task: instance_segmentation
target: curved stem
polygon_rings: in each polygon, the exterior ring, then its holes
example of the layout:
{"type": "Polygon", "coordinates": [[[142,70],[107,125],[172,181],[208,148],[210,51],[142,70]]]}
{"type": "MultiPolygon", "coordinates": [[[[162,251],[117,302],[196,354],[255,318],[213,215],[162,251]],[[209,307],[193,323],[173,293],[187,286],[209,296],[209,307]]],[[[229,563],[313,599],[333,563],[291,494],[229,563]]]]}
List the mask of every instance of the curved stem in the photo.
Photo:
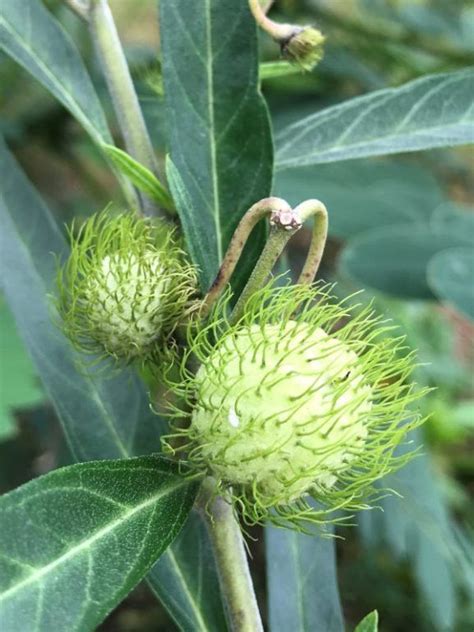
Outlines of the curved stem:
{"type": "Polygon", "coordinates": [[[272,226],[269,237],[257,263],[250,276],[245,287],[240,296],[230,316],[230,323],[235,323],[241,318],[244,312],[246,303],[256,290],[260,289],[265,283],[275,264],[285,247],[287,242],[295,231],[287,232],[278,227],[272,226]]]}
{"type": "Polygon", "coordinates": [[[268,13],[273,4],[274,0],[266,0],[266,2],[261,4],[263,12],[266,14],[268,13]]]}
{"type": "MultiPolygon", "coordinates": [[[[140,107],[128,66],[120,41],[112,14],[107,0],[89,0],[89,18],[90,30],[112,100],[114,108],[127,151],[132,157],[156,174],[158,170],[154,152],[140,107]]],[[[152,214],[158,210],[155,204],[144,196],[140,194],[145,212],[152,214]]]]}
{"type": "Polygon", "coordinates": [[[290,225],[286,216],[282,224],[281,219],[273,216],[273,225],[264,249],[251,275],[232,312],[230,319],[231,323],[237,322],[241,317],[244,311],[246,302],[256,290],[263,286],[272,270],[274,265],[291,237],[309,217],[315,216],[311,243],[306,260],[297,282],[300,284],[311,283],[316,275],[323,253],[326,241],[328,229],[328,217],[327,210],[324,204],[318,200],[313,199],[303,202],[291,211],[292,220],[290,225]]]}
{"type": "Polygon", "coordinates": [[[299,215],[302,223],[312,216],[314,216],[314,222],[311,242],[305,263],[296,284],[303,284],[312,283],[318,270],[323,254],[327,238],[328,230],[328,214],[325,205],[320,201],[316,199],[310,199],[297,206],[294,210],[295,214],[299,215]]]}
{"type": "Polygon", "coordinates": [[[249,0],[249,7],[258,25],[269,34],[272,38],[278,42],[283,42],[291,38],[295,33],[295,26],[288,24],[280,24],[267,17],[265,11],[260,3],[260,0],[249,0]]]}
{"type": "MultiPolygon", "coordinates": [[[[241,318],[248,300],[265,282],[288,241],[308,217],[315,216],[311,244],[298,283],[310,283],[315,276],[321,260],[327,235],[328,220],[326,207],[318,199],[307,200],[292,210],[284,200],[277,198],[266,198],[252,206],[241,221],[234,234],[218,275],[206,298],[206,310],[210,308],[231,276],[239,259],[247,238],[258,221],[270,213],[271,228],[269,237],[254,269],[230,316],[230,322],[235,323],[241,318]]],[[[215,481],[209,476],[203,483],[199,504],[204,513],[213,546],[222,594],[224,599],[229,627],[232,632],[264,632],[248,566],[242,535],[231,504],[222,497],[214,497],[215,481]]]]}
{"type": "Polygon", "coordinates": [[[263,632],[263,627],[251,578],[241,530],[233,512],[232,506],[222,497],[212,498],[215,481],[209,477],[203,483],[203,493],[201,501],[201,506],[208,528],[216,560],[220,585],[225,604],[226,612],[229,628],[233,632],[263,632]]]}
{"type": "Polygon", "coordinates": [[[261,200],[253,205],[245,214],[238,225],[234,233],[218,273],[209,290],[203,302],[203,311],[200,315],[206,315],[214,303],[220,295],[228,283],[239,260],[245,245],[253,229],[261,219],[274,213],[291,213],[291,208],[285,200],[275,197],[269,197],[261,200]]]}

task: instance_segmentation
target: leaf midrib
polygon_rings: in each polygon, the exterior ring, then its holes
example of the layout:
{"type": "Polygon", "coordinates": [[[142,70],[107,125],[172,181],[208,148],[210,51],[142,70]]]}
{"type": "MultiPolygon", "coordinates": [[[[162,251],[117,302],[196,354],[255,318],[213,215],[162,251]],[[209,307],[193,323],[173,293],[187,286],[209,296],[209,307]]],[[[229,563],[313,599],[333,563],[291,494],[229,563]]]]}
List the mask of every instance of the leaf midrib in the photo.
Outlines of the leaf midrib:
{"type": "Polygon", "coordinates": [[[98,530],[89,538],[74,546],[65,553],[56,559],[32,574],[0,595],[0,603],[10,598],[17,592],[30,584],[34,583],[47,575],[55,569],[82,552],[86,551],[97,541],[104,537],[116,528],[122,526],[128,521],[137,513],[144,510],[151,505],[155,504],[163,497],[175,491],[181,487],[189,484],[188,479],[184,479],[178,483],[176,482],[160,491],[138,505],[130,509],[121,516],[105,527],[98,530]]]}
{"type": "Polygon", "coordinates": [[[215,137],[216,133],[215,126],[214,97],[214,80],[213,65],[212,42],[212,30],[210,0],[205,0],[206,45],[206,51],[207,55],[206,64],[207,96],[207,104],[209,124],[209,143],[211,163],[212,184],[213,194],[213,215],[216,234],[217,255],[219,264],[221,262],[223,254],[222,234],[220,220],[220,197],[219,186],[217,174],[217,155],[215,137]]]}
{"type": "MultiPolygon", "coordinates": [[[[427,83],[427,78],[422,78],[417,81],[408,83],[400,88],[391,88],[374,93],[370,93],[355,99],[360,107],[367,101],[372,102],[369,108],[364,110],[341,134],[327,149],[326,153],[342,147],[346,149],[385,139],[401,138],[409,132],[412,135],[418,135],[425,132],[418,132],[414,130],[402,129],[423,104],[437,92],[444,90],[452,83],[464,81],[472,75],[469,69],[455,74],[455,76],[445,75],[439,83],[431,88],[402,116],[393,133],[380,136],[365,138],[360,142],[349,144],[341,144],[341,140],[348,136],[349,132],[359,124],[361,117],[365,118],[368,112],[381,106],[388,100],[400,98],[403,94],[410,91],[415,83],[427,83]]],[[[354,106],[353,102],[347,101],[329,109],[330,114],[325,114],[324,110],[291,125],[281,132],[280,137],[291,136],[289,140],[279,147],[278,151],[279,155],[287,153],[288,149],[294,149],[295,144],[301,139],[305,142],[304,136],[314,132],[317,128],[354,106]],[[306,129],[298,131],[302,125],[307,125],[306,129]],[[291,137],[292,131],[296,136],[291,137]]],[[[461,118],[442,125],[432,125],[423,129],[427,131],[434,131],[440,129],[449,129],[468,119],[468,115],[472,109],[472,104],[467,109],[461,118]]],[[[278,166],[287,166],[298,160],[298,164],[303,164],[299,159],[292,158],[280,162],[278,166]]],[[[307,154],[307,158],[325,153],[321,150],[307,154]]],[[[433,75],[430,80],[437,75],[433,75]]]]}
{"type": "Polygon", "coordinates": [[[198,603],[194,598],[192,593],[190,591],[187,582],[186,582],[173,550],[171,548],[166,551],[167,556],[172,564],[183,591],[192,605],[196,620],[200,627],[198,628],[203,632],[207,632],[208,628],[201,613],[198,603]]]}
{"type": "MultiPolygon", "coordinates": [[[[415,84],[429,83],[427,82],[434,78],[440,79],[440,83],[434,87],[435,90],[444,89],[447,84],[458,81],[464,81],[472,76],[472,69],[467,69],[456,72],[455,76],[450,76],[450,74],[438,75],[429,75],[407,83],[399,87],[386,88],[368,93],[342,102],[302,118],[298,121],[291,123],[277,135],[282,136],[291,132],[295,132],[302,127],[307,128],[308,125],[312,126],[319,118],[322,118],[325,112],[331,111],[332,116],[337,116],[343,111],[354,106],[354,101],[357,101],[358,105],[362,105],[375,99],[383,95],[388,99],[400,97],[411,90],[415,84]]],[[[431,89],[419,100],[421,100],[433,90],[431,89]]],[[[410,111],[418,104],[414,104],[410,109],[410,111]]],[[[467,110],[472,109],[472,104],[467,110]]],[[[303,129],[303,133],[306,133],[306,129],[303,129]]],[[[382,98],[378,103],[382,103],[382,98]]],[[[325,122],[321,120],[321,124],[325,122]]]]}
{"type": "Polygon", "coordinates": [[[297,594],[297,607],[299,614],[299,618],[298,627],[301,632],[305,632],[306,628],[306,624],[305,609],[303,605],[303,588],[301,580],[302,572],[299,553],[299,549],[297,539],[300,534],[293,533],[289,533],[290,545],[293,553],[295,572],[295,591],[297,594]]]}
{"type": "MultiPolygon", "coordinates": [[[[362,147],[369,145],[375,146],[388,140],[395,138],[402,138],[408,135],[417,138],[427,133],[439,130],[448,130],[459,126],[460,120],[452,123],[439,126],[433,126],[424,128],[418,131],[410,130],[397,134],[389,134],[377,137],[373,137],[365,138],[361,141],[352,144],[336,145],[331,145],[326,149],[322,148],[316,152],[305,154],[305,160],[304,162],[298,157],[280,161],[276,165],[276,169],[283,169],[294,165],[315,164],[305,162],[314,157],[335,153],[342,150],[346,151],[350,149],[362,147]]],[[[469,125],[469,122],[462,122],[462,125],[469,125]]],[[[466,139],[465,144],[470,144],[470,140],[466,139]]],[[[403,147],[398,152],[404,152],[403,147]]]]}

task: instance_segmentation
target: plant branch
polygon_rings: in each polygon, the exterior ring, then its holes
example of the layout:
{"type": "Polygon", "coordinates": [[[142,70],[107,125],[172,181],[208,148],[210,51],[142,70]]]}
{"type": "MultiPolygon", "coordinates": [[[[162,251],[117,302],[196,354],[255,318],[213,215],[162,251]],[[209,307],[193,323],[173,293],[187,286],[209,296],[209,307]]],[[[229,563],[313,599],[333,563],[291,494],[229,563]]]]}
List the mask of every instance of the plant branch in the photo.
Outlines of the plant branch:
{"type": "Polygon", "coordinates": [[[290,24],[281,24],[274,21],[267,17],[266,10],[268,10],[269,6],[264,9],[259,0],[249,0],[249,7],[258,25],[272,37],[276,41],[280,43],[290,39],[291,37],[295,35],[295,26],[290,24]]]}
{"type": "Polygon", "coordinates": [[[297,74],[301,74],[302,70],[300,67],[285,60],[278,60],[280,61],[264,62],[259,65],[259,80],[262,81],[279,77],[297,74]]]}
{"type": "Polygon", "coordinates": [[[270,217],[271,228],[270,235],[255,267],[231,314],[231,322],[235,323],[240,319],[244,311],[246,303],[255,291],[264,285],[274,266],[290,238],[302,225],[308,218],[315,216],[311,242],[305,263],[298,279],[297,283],[303,284],[312,282],[320,265],[327,237],[328,227],[328,216],[326,206],[317,199],[310,199],[300,204],[292,210],[282,212],[274,211],[270,217]]]}
{"type": "MultiPolygon", "coordinates": [[[[269,215],[271,228],[269,237],[254,269],[230,316],[230,322],[235,323],[241,318],[248,300],[253,293],[264,285],[275,263],[293,234],[300,229],[306,219],[315,216],[311,243],[306,260],[299,278],[298,283],[310,283],[315,275],[322,257],[327,235],[328,221],[326,207],[318,200],[313,199],[305,201],[292,210],[288,203],[280,198],[270,197],[257,202],[247,211],[235,231],[219,272],[205,299],[204,308],[206,314],[230,279],[247,240],[254,227],[263,218],[269,215]]],[[[198,503],[205,516],[213,547],[222,594],[224,599],[229,627],[232,632],[264,632],[248,566],[242,535],[231,504],[224,497],[216,496],[215,481],[211,476],[204,480],[200,499],[198,503]]]]}
{"type": "Polygon", "coordinates": [[[301,228],[302,223],[300,218],[296,212],[291,210],[275,211],[271,214],[270,219],[271,228],[270,233],[264,248],[232,312],[230,319],[231,323],[237,322],[241,317],[244,311],[246,303],[253,293],[264,285],[276,262],[283,251],[288,241],[295,232],[301,228]]]}
{"type": "Polygon", "coordinates": [[[233,235],[218,273],[209,290],[203,302],[203,310],[202,315],[206,315],[214,303],[221,294],[225,287],[229,282],[242,253],[244,247],[253,229],[260,220],[276,212],[281,213],[291,213],[291,208],[285,200],[275,197],[269,197],[261,200],[253,205],[245,214],[238,225],[233,235]]]}
{"type": "Polygon", "coordinates": [[[219,580],[224,601],[229,628],[232,632],[263,632],[263,627],[248,565],[241,529],[234,515],[232,505],[223,498],[218,496],[213,498],[215,480],[209,477],[204,481],[202,489],[201,508],[206,521],[212,544],[217,565],[219,580]]]}
{"type": "Polygon", "coordinates": [[[318,270],[323,254],[327,238],[328,230],[328,214],[325,205],[317,199],[310,199],[300,204],[294,209],[294,213],[298,216],[303,224],[309,217],[314,217],[314,221],[311,242],[305,263],[297,281],[298,284],[303,284],[312,283],[318,270]]]}
{"type": "MultiPolygon", "coordinates": [[[[107,0],[90,0],[89,21],[91,34],[102,68],[112,100],[114,108],[127,151],[132,157],[158,176],[158,168],[154,153],[127,63],[112,14],[107,0]]],[[[150,199],[141,194],[144,211],[149,214],[153,214],[160,210],[150,199]]]]}
{"type": "Polygon", "coordinates": [[[265,14],[268,13],[273,4],[274,0],[266,0],[266,2],[262,0],[261,1],[260,3],[265,14]]]}

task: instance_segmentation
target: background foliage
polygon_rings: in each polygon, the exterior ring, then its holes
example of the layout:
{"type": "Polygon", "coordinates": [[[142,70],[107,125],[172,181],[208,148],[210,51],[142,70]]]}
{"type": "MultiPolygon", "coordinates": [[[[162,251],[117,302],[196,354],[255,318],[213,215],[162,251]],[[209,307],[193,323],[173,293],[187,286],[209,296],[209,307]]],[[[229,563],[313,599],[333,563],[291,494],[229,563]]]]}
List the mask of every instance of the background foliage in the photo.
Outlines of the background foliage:
{"type": "MultiPolygon", "coordinates": [[[[474,300],[472,289],[474,225],[470,148],[442,149],[445,145],[472,138],[474,12],[469,2],[460,0],[281,0],[275,3],[274,18],[319,23],[328,38],[326,57],[315,72],[268,79],[261,85],[274,120],[276,171],[273,190],[292,204],[316,195],[330,210],[330,239],[321,275],[339,281],[342,293],[364,286],[382,311],[393,314],[426,365],[419,370],[418,381],[437,388],[424,403],[432,419],[414,441],[424,444],[424,455],[390,481],[404,496],[382,501],[383,510],[356,516],[357,529],[346,530],[336,544],[280,531],[254,531],[259,540],[250,543],[257,591],[271,629],[343,630],[343,614],[349,630],[375,607],[380,612],[380,629],[395,632],[408,629],[466,632],[474,627],[472,546],[474,470],[470,453],[474,440],[473,336],[474,300]]],[[[16,272],[2,278],[2,289],[10,309],[1,304],[2,367],[8,367],[0,382],[0,484],[2,492],[71,460],[64,433],[77,459],[116,458],[155,451],[163,422],[148,411],[145,389],[133,375],[123,374],[110,381],[77,373],[78,359],[52,322],[47,296],[54,271],[54,257],[68,252],[61,225],[75,217],[81,219],[113,199],[123,205],[122,175],[109,167],[110,154],[102,147],[118,134],[85,26],[58,1],[0,0],[0,130],[12,152],[0,146],[0,213],[2,220],[2,266],[16,272]],[[22,349],[29,348],[35,369],[22,349]],[[33,376],[40,371],[43,387],[33,376]]],[[[256,71],[255,29],[242,12],[239,36],[230,37],[225,55],[215,55],[234,2],[221,0],[220,12],[210,16],[210,2],[193,2],[194,19],[185,14],[187,2],[161,0],[159,19],[174,34],[160,43],[167,56],[161,73],[157,58],[158,16],[154,0],[111,0],[150,132],[161,162],[169,150],[168,174],[191,254],[203,266],[203,285],[209,282],[239,216],[257,194],[261,198],[271,190],[272,149],[266,107],[258,93],[256,71]],[[237,118],[232,117],[235,95],[246,93],[237,118]],[[242,143],[245,133],[262,141],[250,147],[242,143]],[[195,234],[208,237],[209,243],[196,244],[195,234]],[[217,88],[232,83],[235,92],[217,88]],[[209,177],[199,177],[204,163],[209,177]]],[[[165,608],[161,607],[144,583],[98,628],[106,630],[222,630],[225,626],[209,544],[199,515],[192,514],[179,538],[152,569],[147,582],[165,608]]],[[[297,269],[308,237],[302,233],[292,242],[289,258],[297,269]]],[[[262,58],[276,59],[277,47],[261,36],[262,58]]],[[[256,256],[263,235],[256,235],[247,253],[247,262],[256,256]]],[[[360,630],[374,630],[373,615],[360,624],[360,630]]]]}

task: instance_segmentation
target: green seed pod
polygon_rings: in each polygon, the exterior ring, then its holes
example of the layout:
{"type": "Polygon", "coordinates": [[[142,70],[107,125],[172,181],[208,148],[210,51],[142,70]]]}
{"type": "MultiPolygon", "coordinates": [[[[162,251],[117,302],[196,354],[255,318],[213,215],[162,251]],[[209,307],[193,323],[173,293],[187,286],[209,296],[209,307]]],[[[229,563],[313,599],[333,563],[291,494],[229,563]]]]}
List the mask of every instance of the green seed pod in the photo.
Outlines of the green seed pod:
{"type": "Polygon", "coordinates": [[[156,351],[157,344],[169,335],[192,307],[191,296],[196,286],[195,270],[185,262],[184,254],[175,242],[172,231],[163,224],[140,218],[128,213],[112,216],[107,211],[89,218],[74,237],[71,232],[71,253],[67,262],[58,272],[59,297],[57,303],[66,333],[76,346],[86,352],[111,356],[123,360],[145,359],[156,351]]]}
{"type": "Polygon", "coordinates": [[[294,33],[287,39],[281,43],[281,49],[283,56],[303,69],[310,72],[321,60],[323,56],[323,46],[325,38],[319,30],[310,26],[304,27],[296,27],[294,33]]]}
{"type": "Polygon", "coordinates": [[[196,334],[189,330],[190,349],[201,364],[195,376],[182,369],[187,405],[192,407],[191,423],[183,430],[181,422],[175,434],[188,440],[178,444],[190,463],[218,480],[220,490],[229,489],[248,524],[269,520],[275,523],[301,526],[306,522],[325,522],[336,508],[350,511],[367,507],[366,500],[373,493],[372,483],[404,462],[410,456],[394,457],[393,452],[409,431],[421,422],[419,415],[409,412],[408,405],[422,394],[406,381],[412,367],[412,356],[403,353],[403,340],[391,338],[370,307],[358,310],[331,300],[327,288],[302,286],[267,288],[253,296],[242,319],[236,325],[230,325],[221,306],[206,329],[196,334]],[[311,496],[318,501],[320,509],[316,510],[307,502],[311,496]]]}

